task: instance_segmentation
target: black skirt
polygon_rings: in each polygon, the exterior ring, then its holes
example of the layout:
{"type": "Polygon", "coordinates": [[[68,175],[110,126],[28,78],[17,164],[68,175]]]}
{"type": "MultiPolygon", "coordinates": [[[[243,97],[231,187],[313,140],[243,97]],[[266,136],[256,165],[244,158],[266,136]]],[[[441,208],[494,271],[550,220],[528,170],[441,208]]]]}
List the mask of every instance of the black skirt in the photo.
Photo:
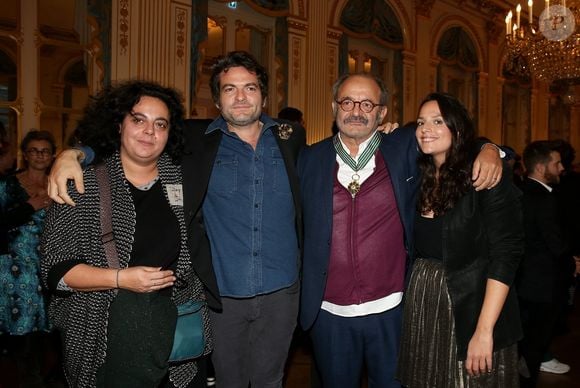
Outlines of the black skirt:
{"type": "Polygon", "coordinates": [[[405,294],[402,336],[397,375],[403,386],[411,388],[486,387],[511,388],[520,386],[517,365],[517,344],[499,350],[493,353],[493,367],[491,372],[477,376],[469,376],[464,366],[464,362],[458,359],[453,310],[448,290],[442,262],[438,260],[419,259],[415,262],[408,289],[405,294]]]}
{"type": "Polygon", "coordinates": [[[97,387],[118,388],[143,387],[158,388],[168,373],[168,359],[172,348],[177,316],[177,310],[170,297],[170,292],[136,293],[120,289],[109,309],[106,358],[104,363],[97,372],[97,387]]]}

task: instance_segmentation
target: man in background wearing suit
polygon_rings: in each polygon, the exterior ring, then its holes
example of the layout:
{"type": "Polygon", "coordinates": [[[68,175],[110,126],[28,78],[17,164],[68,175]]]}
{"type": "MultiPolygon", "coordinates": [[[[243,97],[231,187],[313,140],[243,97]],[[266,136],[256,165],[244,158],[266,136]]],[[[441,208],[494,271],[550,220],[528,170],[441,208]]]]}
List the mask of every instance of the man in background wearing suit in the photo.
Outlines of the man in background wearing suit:
{"type": "Polygon", "coordinates": [[[523,374],[529,374],[521,379],[522,387],[535,387],[542,358],[548,350],[556,320],[565,304],[567,292],[565,279],[570,276],[573,271],[570,254],[560,225],[557,201],[551,186],[558,183],[563,169],[559,152],[551,150],[552,144],[548,141],[534,141],[524,149],[523,159],[528,174],[521,188],[523,192],[523,207],[525,238],[525,252],[516,281],[520,304],[524,337],[520,343],[520,351],[527,367],[523,374]]]}

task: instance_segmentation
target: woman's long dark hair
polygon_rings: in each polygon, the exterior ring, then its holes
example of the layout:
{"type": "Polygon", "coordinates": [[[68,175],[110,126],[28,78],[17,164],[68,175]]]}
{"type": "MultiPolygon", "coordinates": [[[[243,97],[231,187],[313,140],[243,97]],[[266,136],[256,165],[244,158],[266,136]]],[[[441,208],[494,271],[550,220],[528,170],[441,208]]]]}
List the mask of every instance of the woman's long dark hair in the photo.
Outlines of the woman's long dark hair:
{"type": "Polygon", "coordinates": [[[422,180],[418,207],[420,212],[433,211],[436,216],[442,215],[454,206],[457,202],[471,187],[471,173],[475,143],[475,131],[473,123],[467,110],[455,97],[444,93],[431,93],[421,102],[419,110],[426,103],[430,101],[436,101],[444,121],[451,132],[452,140],[451,148],[447,152],[445,162],[440,166],[438,176],[432,155],[422,154],[417,161],[422,172],[422,180]]]}
{"type": "Polygon", "coordinates": [[[143,96],[154,97],[164,102],[168,108],[170,128],[167,143],[164,150],[176,163],[182,157],[184,141],[183,135],[184,125],[184,110],[180,93],[175,89],[162,86],[154,82],[136,80],[132,80],[113,86],[109,86],[105,88],[95,96],[91,97],[91,101],[87,106],[70,143],[79,142],[94,149],[96,155],[95,162],[104,159],[120,149],[120,126],[125,118],[133,109],[143,96]]]}

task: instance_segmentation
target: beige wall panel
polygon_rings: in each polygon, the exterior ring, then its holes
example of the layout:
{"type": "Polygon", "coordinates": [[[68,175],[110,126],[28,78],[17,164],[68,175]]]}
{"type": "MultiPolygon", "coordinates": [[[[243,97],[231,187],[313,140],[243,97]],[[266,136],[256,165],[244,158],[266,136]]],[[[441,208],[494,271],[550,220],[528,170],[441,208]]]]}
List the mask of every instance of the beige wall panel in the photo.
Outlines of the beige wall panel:
{"type": "Polygon", "coordinates": [[[501,144],[501,128],[491,125],[493,126],[488,125],[488,104],[487,100],[488,92],[488,83],[489,77],[487,73],[481,72],[478,75],[478,103],[479,107],[478,112],[478,127],[477,129],[480,136],[486,136],[496,143],[501,144]]]}
{"type": "Polygon", "coordinates": [[[288,44],[288,91],[287,101],[289,106],[295,107],[303,111],[307,124],[310,113],[306,111],[307,87],[303,80],[305,79],[307,63],[306,59],[307,53],[307,44],[306,37],[308,26],[303,20],[296,19],[289,17],[288,22],[289,35],[288,44]]]}
{"type": "Polygon", "coordinates": [[[189,83],[190,43],[191,5],[184,1],[159,0],[155,1],[141,0],[120,0],[113,2],[112,41],[112,67],[111,76],[112,80],[136,79],[135,78],[155,81],[165,85],[175,87],[181,91],[189,105],[189,83]]]}
{"type": "Polygon", "coordinates": [[[532,111],[533,113],[531,133],[531,141],[537,140],[548,139],[549,125],[549,103],[550,99],[549,86],[543,82],[534,82],[534,87],[532,91],[532,111]]]}
{"type": "MultiPolygon", "coordinates": [[[[320,22],[314,22],[309,25],[309,32],[307,36],[307,56],[309,60],[306,67],[306,77],[305,75],[307,99],[308,127],[307,139],[309,143],[315,142],[329,136],[332,122],[331,107],[331,95],[330,91],[333,75],[329,73],[329,64],[333,63],[337,68],[338,46],[338,39],[331,47],[328,43],[328,31],[326,23],[320,22]],[[332,63],[330,56],[334,56],[332,63]]],[[[328,1],[309,1],[308,6],[308,13],[310,20],[316,20],[320,21],[327,20],[329,5],[328,1]]]]}
{"type": "Polygon", "coordinates": [[[20,35],[17,41],[20,53],[18,63],[20,70],[18,79],[19,85],[18,101],[17,106],[20,118],[18,137],[20,141],[30,129],[40,127],[41,102],[39,97],[38,70],[38,53],[39,40],[37,26],[37,14],[38,10],[36,1],[20,1],[20,14],[27,17],[21,17],[21,28],[20,35]]]}

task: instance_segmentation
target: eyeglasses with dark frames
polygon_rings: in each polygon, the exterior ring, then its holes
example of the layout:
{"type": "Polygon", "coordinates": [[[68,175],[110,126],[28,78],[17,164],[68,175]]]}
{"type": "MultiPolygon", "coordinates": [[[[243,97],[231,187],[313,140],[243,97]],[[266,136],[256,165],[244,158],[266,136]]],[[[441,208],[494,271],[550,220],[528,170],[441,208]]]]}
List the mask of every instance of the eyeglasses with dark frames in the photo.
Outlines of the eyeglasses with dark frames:
{"type": "Polygon", "coordinates": [[[354,110],[355,106],[358,104],[361,111],[365,113],[370,113],[375,107],[380,106],[385,106],[382,104],[376,104],[369,100],[358,101],[346,98],[340,101],[334,101],[339,105],[343,111],[348,112],[354,110]]]}
{"type": "Polygon", "coordinates": [[[47,148],[42,149],[38,149],[33,147],[26,150],[26,154],[34,156],[43,156],[45,157],[53,155],[51,150],[47,148]]]}

